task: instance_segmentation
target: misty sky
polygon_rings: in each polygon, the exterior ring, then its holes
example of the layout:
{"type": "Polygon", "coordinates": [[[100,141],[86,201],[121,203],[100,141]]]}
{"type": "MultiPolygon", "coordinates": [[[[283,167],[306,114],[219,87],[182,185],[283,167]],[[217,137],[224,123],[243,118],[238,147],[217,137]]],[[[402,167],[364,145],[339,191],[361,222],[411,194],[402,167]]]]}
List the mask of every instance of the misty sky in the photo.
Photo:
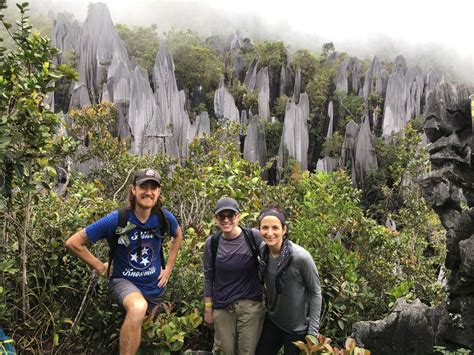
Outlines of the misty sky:
{"type": "MultiPolygon", "coordinates": [[[[464,82],[474,82],[474,29],[473,24],[474,0],[429,1],[425,0],[399,0],[395,1],[373,0],[356,0],[352,1],[330,0],[315,0],[311,1],[293,0],[282,1],[242,0],[229,1],[219,0],[178,1],[136,0],[103,0],[109,7],[114,22],[132,25],[144,25],[157,24],[159,30],[166,31],[171,27],[189,29],[208,35],[217,33],[224,34],[240,29],[243,35],[256,39],[280,39],[290,44],[293,50],[300,48],[319,49],[322,43],[333,41],[337,50],[346,51],[363,59],[377,55],[393,60],[397,54],[404,54],[409,66],[419,64],[426,67],[434,63],[441,63],[446,67],[453,67],[460,77],[464,77],[464,82]]],[[[88,1],[70,0],[32,0],[31,3],[40,4],[49,8],[53,3],[55,8],[72,12],[81,20],[85,19],[88,1]]]]}

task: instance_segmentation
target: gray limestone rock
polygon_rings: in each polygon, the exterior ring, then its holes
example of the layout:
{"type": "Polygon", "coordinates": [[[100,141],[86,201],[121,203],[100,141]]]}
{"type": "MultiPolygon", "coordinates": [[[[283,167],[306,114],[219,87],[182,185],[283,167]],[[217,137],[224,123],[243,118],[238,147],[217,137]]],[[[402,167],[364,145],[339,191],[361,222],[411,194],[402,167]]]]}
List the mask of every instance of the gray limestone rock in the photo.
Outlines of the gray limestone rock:
{"type": "Polygon", "coordinates": [[[330,101],[328,105],[328,115],[329,121],[328,128],[326,136],[326,138],[332,137],[333,133],[334,125],[334,114],[333,101],[330,101]]]}
{"type": "MultiPolygon", "coordinates": [[[[124,44],[120,39],[114,26],[107,6],[103,3],[90,4],[88,10],[88,14],[80,33],[79,42],[76,49],[77,62],[78,62],[77,70],[79,74],[80,82],[75,84],[72,94],[71,103],[83,102],[83,91],[77,90],[83,83],[90,95],[89,101],[95,103],[99,102],[103,83],[107,80],[108,76],[107,72],[114,59],[117,66],[119,61],[123,61],[128,67],[128,56],[124,44]]],[[[113,95],[111,92],[110,99],[115,103],[113,95]]]]}
{"type": "Polygon", "coordinates": [[[149,84],[148,73],[143,69],[136,66],[131,75],[130,88],[131,94],[129,109],[129,123],[133,139],[131,149],[132,153],[143,155],[145,151],[149,151],[147,145],[146,132],[152,130],[152,126],[156,126],[158,124],[156,115],[157,113],[157,108],[152,90],[149,84]]]}
{"type": "Polygon", "coordinates": [[[443,306],[443,312],[435,338],[437,344],[454,348],[462,347],[474,350],[474,184],[474,170],[472,166],[470,145],[472,137],[472,124],[469,95],[474,91],[472,87],[441,84],[434,87],[428,96],[425,111],[425,133],[430,144],[429,148],[432,170],[428,175],[420,179],[423,195],[430,206],[436,211],[446,231],[447,254],[445,264],[450,271],[446,287],[449,296],[443,306]]]}
{"type": "Polygon", "coordinates": [[[280,73],[280,81],[279,96],[283,96],[284,95],[288,97],[292,96],[292,89],[293,91],[294,84],[292,80],[291,68],[289,64],[285,65],[287,66],[282,65],[280,73]]]}
{"type": "Polygon", "coordinates": [[[336,75],[334,79],[334,83],[337,88],[334,90],[344,93],[350,93],[358,95],[360,86],[361,68],[361,63],[357,58],[353,57],[344,60],[339,67],[336,75]]]}
{"type": "Polygon", "coordinates": [[[244,146],[243,157],[247,160],[251,162],[258,162],[260,166],[264,167],[266,160],[266,155],[267,153],[266,146],[264,129],[260,126],[259,121],[257,117],[252,117],[249,124],[244,146]]]}
{"type": "Polygon", "coordinates": [[[296,71],[293,94],[292,98],[295,103],[299,103],[299,102],[301,91],[302,86],[301,81],[301,69],[298,67],[296,71]]]}
{"type": "Polygon", "coordinates": [[[239,31],[236,31],[236,32],[230,35],[227,40],[226,45],[226,50],[230,51],[230,50],[242,48],[242,42],[241,35],[239,31]]]}
{"type": "Polygon", "coordinates": [[[387,90],[385,98],[384,114],[382,131],[382,135],[386,137],[398,132],[402,130],[406,125],[408,121],[416,116],[421,114],[421,102],[423,93],[424,83],[423,77],[421,71],[418,67],[407,69],[403,57],[399,56],[395,61],[387,86],[387,90]]]}
{"type": "Polygon", "coordinates": [[[364,83],[363,88],[363,95],[364,99],[368,98],[370,94],[374,92],[381,96],[385,96],[387,88],[388,78],[388,74],[386,70],[382,66],[377,56],[375,56],[371,64],[370,68],[366,71],[364,83]]]}
{"type": "Polygon", "coordinates": [[[353,336],[359,346],[366,348],[376,354],[431,354],[433,350],[436,328],[437,330],[439,316],[434,312],[430,311],[428,307],[422,303],[417,299],[412,304],[408,304],[404,299],[399,299],[396,303],[395,308],[389,316],[382,320],[357,322],[354,327],[353,336]]]}
{"type": "Polygon", "coordinates": [[[167,50],[166,46],[162,43],[154,65],[155,98],[157,106],[157,127],[158,139],[162,136],[165,141],[164,147],[166,153],[176,158],[182,158],[183,154],[187,148],[185,127],[189,126],[189,117],[185,109],[185,95],[184,91],[178,91],[174,71],[174,64],[173,59],[167,50]]]}
{"type": "Polygon", "coordinates": [[[269,104],[270,96],[270,91],[269,80],[268,67],[263,67],[258,72],[255,86],[255,90],[258,94],[258,116],[265,119],[268,119],[270,115],[270,108],[269,104]]]}
{"type": "Polygon", "coordinates": [[[288,161],[288,158],[292,158],[299,162],[302,170],[307,170],[307,160],[309,141],[307,122],[309,118],[309,100],[307,94],[303,92],[300,96],[299,103],[295,103],[294,99],[289,100],[286,107],[281,141],[279,151],[278,168],[282,169],[288,161]]]}
{"type": "Polygon", "coordinates": [[[68,56],[72,51],[76,51],[78,45],[81,28],[78,22],[72,18],[71,14],[63,13],[59,13],[53,23],[53,32],[51,37],[52,45],[57,48],[61,51],[60,55],[57,58],[56,64],[64,63],[66,59],[65,56],[68,56]]]}
{"type": "Polygon", "coordinates": [[[425,78],[424,99],[425,103],[427,99],[432,90],[436,87],[444,83],[444,72],[440,69],[436,69],[430,68],[427,73],[425,78]]]}
{"type": "Polygon", "coordinates": [[[330,172],[335,171],[337,167],[337,163],[336,160],[330,157],[325,157],[323,158],[318,160],[317,162],[316,171],[323,172],[330,172]]]}
{"type": "Polygon", "coordinates": [[[235,103],[234,99],[225,86],[224,82],[224,78],[222,76],[218,90],[216,90],[214,97],[214,109],[217,119],[222,120],[239,121],[240,115],[235,103]]]}
{"type": "Polygon", "coordinates": [[[367,176],[373,171],[378,169],[377,159],[373,142],[375,137],[373,135],[370,130],[370,126],[367,117],[363,122],[356,137],[354,145],[354,155],[355,157],[353,166],[355,181],[353,181],[358,188],[362,188],[364,186],[364,182],[367,176]]]}
{"type": "Polygon", "coordinates": [[[247,70],[246,75],[244,80],[244,84],[248,91],[253,91],[255,88],[257,77],[257,68],[259,60],[259,59],[256,55],[252,61],[247,70]]]}

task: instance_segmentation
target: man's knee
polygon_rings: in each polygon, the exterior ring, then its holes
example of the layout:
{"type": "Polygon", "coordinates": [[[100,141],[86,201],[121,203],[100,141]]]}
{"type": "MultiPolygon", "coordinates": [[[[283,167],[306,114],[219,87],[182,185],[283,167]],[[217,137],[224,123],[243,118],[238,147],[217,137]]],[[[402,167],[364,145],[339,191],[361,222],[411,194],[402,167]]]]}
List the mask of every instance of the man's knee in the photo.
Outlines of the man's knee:
{"type": "Polygon", "coordinates": [[[148,303],[140,293],[131,293],[125,297],[123,303],[126,313],[126,317],[132,321],[136,322],[140,322],[144,319],[148,307],[148,303]]]}

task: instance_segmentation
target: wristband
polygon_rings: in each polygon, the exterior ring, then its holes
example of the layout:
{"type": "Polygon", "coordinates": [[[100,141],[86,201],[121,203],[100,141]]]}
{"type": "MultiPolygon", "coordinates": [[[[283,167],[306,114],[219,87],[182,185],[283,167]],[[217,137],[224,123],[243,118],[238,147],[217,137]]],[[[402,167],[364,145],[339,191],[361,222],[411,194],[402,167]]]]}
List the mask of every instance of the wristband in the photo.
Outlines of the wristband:
{"type": "Polygon", "coordinates": [[[212,308],[213,303],[211,302],[205,302],[204,304],[206,308],[212,308]]]}

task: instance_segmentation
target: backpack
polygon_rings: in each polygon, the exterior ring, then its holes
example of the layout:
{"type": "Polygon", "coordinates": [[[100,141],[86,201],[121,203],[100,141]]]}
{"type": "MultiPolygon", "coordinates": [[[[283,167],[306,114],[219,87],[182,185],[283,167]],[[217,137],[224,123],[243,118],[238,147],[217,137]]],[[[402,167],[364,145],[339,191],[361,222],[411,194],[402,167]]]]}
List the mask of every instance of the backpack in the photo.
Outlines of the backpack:
{"type": "Polygon", "coordinates": [[[8,355],[12,354],[16,354],[13,344],[14,344],[14,342],[11,338],[7,336],[1,327],[0,328],[0,354],[8,354],[8,355]]]}
{"type": "MultiPolygon", "coordinates": [[[[151,232],[155,238],[160,239],[164,239],[169,232],[170,228],[170,224],[168,219],[161,205],[156,205],[152,210],[152,214],[155,214],[158,218],[158,223],[157,227],[153,228],[145,228],[138,226],[134,229],[151,232]],[[158,228],[161,226],[163,228],[158,228]]],[[[109,262],[108,266],[107,275],[111,274],[110,273],[110,269],[115,252],[117,248],[120,235],[115,233],[109,245],[109,262]]],[[[128,215],[131,210],[129,207],[125,207],[118,210],[118,227],[123,228],[125,227],[128,221],[128,215]]],[[[161,266],[164,270],[166,265],[163,249],[163,241],[160,248],[160,254],[161,266]]],[[[139,233],[138,242],[139,240],[139,247],[138,251],[141,255],[141,243],[142,241],[139,233]]]]}
{"type": "MultiPolygon", "coordinates": [[[[252,232],[250,228],[241,227],[245,239],[250,249],[254,259],[257,269],[260,263],[260,253],[259,248],[256,242],[252,232]]],[[[211,253],[213,269],[215,270],[215,266],[218,247],[221,237],[222,233],[220,231],[215,233],[211,237],[211,253]]],[[[260,283],[263,283],[263,281],[259,276],[260,283]]]]}

